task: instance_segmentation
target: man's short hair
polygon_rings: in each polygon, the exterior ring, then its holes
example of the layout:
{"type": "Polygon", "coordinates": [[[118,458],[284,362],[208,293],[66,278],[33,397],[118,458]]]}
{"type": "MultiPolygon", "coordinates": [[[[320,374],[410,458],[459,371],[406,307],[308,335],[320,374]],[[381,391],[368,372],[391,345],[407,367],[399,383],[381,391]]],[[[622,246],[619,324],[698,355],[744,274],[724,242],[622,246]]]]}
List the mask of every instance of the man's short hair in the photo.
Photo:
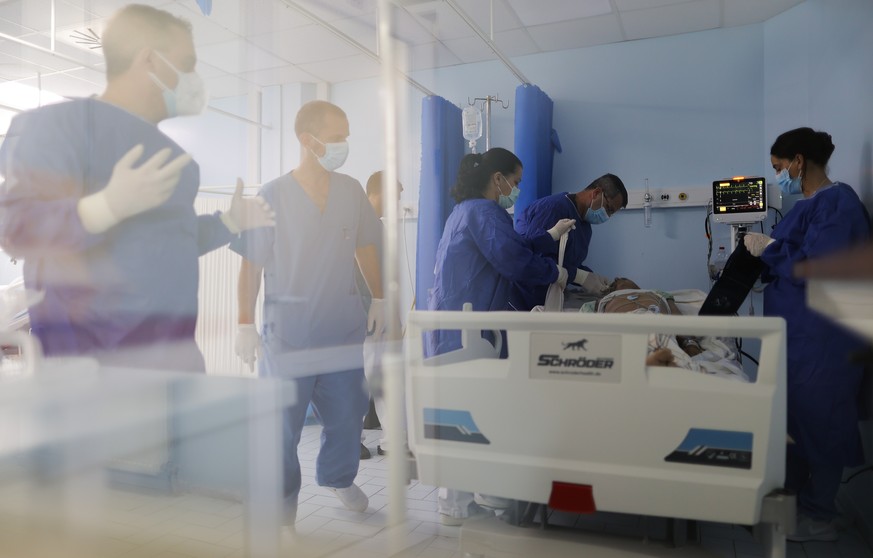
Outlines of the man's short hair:
{"type": "Polygon", "coordinates": [[[628,202],[628,193],[622,181],[614,174],[608,173],[596,179],[584,189],[591,190],[599,188],[603,191],[608,198],[612,198],[620,194],[622,198],[622,208],[626,207],[628,202]]]}
{"type": "Polygon", "coordinates": [[[110,19],[101,38],[101,44],[106,64],[106,76],[110,79],[123,73],[128,70],[137,54],[144,48],[159,50],[168,49],[178,38],[178,32],[183,32],[191,36],[193,28],[189,22],[166,11],[144,5],[132,4],[117,11],[110,19]]]}
{"type": "MultiPolygon", "coordinates": [[[[368,196],[381,195],[383,188],[383,171],[379,170],[374,172],[368,179],[366,185],[366,193],[368,196]]],[[[397,180],[398,188],[402,191],[402,184],[397,180]]]]}
{"type": "Polygon", "coordinates": [[[306,103],[300,108],[296,115],[294,128],[295,133],[298,137],[304,133],[309,133],[315,135],[323,129],[325,118],[328,114],[333,114],[341,117],[347,120],[346,114],[341,108],[334,104],[323,100],[315,100],[306,103]]]}
{"type": "Polygon", "coordinates": [[[368,196],[380,195],[382,191],[382,183],[383,171],[375,171],[368,179],[366,185],[366,192],[368,196]]]}

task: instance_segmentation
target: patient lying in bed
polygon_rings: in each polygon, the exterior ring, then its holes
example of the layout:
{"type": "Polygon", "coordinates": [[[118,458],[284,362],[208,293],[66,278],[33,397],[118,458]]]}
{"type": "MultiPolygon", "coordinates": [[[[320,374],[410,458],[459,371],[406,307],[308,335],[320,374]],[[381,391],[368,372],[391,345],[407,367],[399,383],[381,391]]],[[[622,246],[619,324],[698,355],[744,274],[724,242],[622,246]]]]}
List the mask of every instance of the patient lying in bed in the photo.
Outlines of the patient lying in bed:
{"type": "MultiPolygon", "coordinates": [[[[646,361],[647,365],[666,366],[676,366],[704,373],[735,380],[749,382],[748,378],[737,361],[735,352],[719,339],[706,337],[680,336],[653,333],[649,339],[649,352],[646,361]]],[[[616,313],[646,313],[680,315],[682,312],[671,294],[660,291],[640,289],[638,285],[629,279],[617,278],[610,287],[609,291],[601,299],[584,304],[579,310],[583,312],[616,313]]]]}

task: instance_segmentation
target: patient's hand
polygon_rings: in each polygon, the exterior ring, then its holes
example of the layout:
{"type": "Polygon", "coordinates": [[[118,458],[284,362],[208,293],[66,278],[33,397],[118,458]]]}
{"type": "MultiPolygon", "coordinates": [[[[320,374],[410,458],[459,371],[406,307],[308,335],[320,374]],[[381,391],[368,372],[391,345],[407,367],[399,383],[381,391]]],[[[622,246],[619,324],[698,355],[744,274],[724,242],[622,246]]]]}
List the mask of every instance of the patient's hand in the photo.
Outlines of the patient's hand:
{"type": "Polygon", "coordinates": [[[690,356],[696,356],[702,353],[703,350],[699,342],[696,338],[692,337],[678,337],[677,335],[677,340],[684,351],[690,356]]]}
{"type": "Polygon", "coordinates": [[[672,353],[669,348],[659,348],[648,354],[646,358],[646,366],[677,366],[672,353]]]}

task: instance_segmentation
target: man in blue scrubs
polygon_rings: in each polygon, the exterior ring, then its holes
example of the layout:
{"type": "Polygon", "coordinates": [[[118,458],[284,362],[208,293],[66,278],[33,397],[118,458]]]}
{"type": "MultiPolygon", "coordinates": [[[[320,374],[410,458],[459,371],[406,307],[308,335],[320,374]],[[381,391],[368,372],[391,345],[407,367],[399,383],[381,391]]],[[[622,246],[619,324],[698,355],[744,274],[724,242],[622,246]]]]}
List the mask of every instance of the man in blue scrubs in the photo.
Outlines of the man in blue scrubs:
{"type": "MultiPolygon", "coordinates": [[[[561,219],[575,219],[576,229],[570,230],[564,256],[563,266],[567,269],[570,282],[581,286],[591,294],[600,294],[609,287],[610,279],[593,272],[583,263],[587,257],[592,234],[592,225],[602,224],[618,211],[627,206],[628,196],[625,186],[619,178],[612,174],[606,174],[596,179],[583,190],[572,194],[564,192],[538,199],[516,216],[515,230],[524,237],[532,240],[538,237],[561,219]]],[[[514,283],[511,298],[512,305],[516,310],[528,311],[536,306],[544,304],[548,286],[514,283]]],[[[553,243],[537,252],[558,262],[558,243],[553,243]]]]}
{"type": "Polygon", "coordinates": [[[364,379],[362,347],[368,328],[381,335],[383,327],[383,299],[380,263],[376,251],[381,239],[381,226],[359,182],[349,176],[335,172],[344,162],[348,152],[349,123],[345,114],[338,106],[324,101],[312,101],[300,108],[295,121],[295,131],[301,146],[299,167],[264,185],[260,193],[277,212],[276,228],[249,231],[231,246],[244,257],[240,273],[237,354],[251,364],[260,349],[259,374],[287,379],[297,392],[294,405],[286,409],[284,427],[284,474],[285,524],[294,524],[301,478],[297,449],[310,401],[323,428],[321,448],[316,463],[316,483],[332,490],[348,509],[361,512],[367,509],[368,499],[353,482],[358,470],[360,437],[369,399],[364,379]],[[262,274],[264,283],[263,344],[254,326],[254,311],[262,274]],[[369,312],[365,312],[355,281],[355,266],[359,266],[372,296],[369,312]]]}
{"type": "Polygon", "coordinates": [[[204,371],[204,361],[193,339],[197,317],[198,256],[228,243],[243,228],[272,224],[272,218],[261,200],[243,199],[239,189],[229,213],[197,216],[192,206],[199,186],[199,167],[184,150],[155,126],[159,121],[179,115],[200,113],[206,104],[203,83],[194,72],[196,60],[190,24],[167,12],[133,4],[117,12],[109,22],[101,40],[106,61],[107,87],[101,96],[64,102],[21,113],[13,119],[0,153],[0,172],[5,178],[0,197],[0,242],[9,255],[22,259],[25,288],[42,294],[42,300],[29,306],[30,325],[47,355],[93,355],[105,363],[170,370],[204,371]]]}

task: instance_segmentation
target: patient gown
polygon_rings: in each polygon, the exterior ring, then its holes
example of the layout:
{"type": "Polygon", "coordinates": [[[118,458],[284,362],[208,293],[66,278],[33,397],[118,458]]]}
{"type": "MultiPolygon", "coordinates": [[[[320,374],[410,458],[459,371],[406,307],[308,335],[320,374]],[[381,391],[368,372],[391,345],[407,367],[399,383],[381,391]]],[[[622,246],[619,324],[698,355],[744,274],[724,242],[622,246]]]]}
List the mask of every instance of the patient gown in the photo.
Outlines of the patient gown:
{"type": "Polygon", "coordinates": [[[766,315],[784,317],[787,327],[788,434],[797,442],[796,450],[812,465],[818,463],[848,466],[861,464],[862,456],[858,425],[858,396],[862,375],[862,366],[848,362],[850,355],[863,347],[863,343],[850,333],[807,306],[805,280],[794,277],[793,270],[795,263],[839,251],[868,238],[870,234],[869,217],[854,190],[846,184],[835,183],[798,202],[773,231],[773,243],[766,248],[761,257],[766,267],[761,280],[769,282],[764,293],[764,310],[766,315]]]}
{"type": "MultiPolygon", "coordinates": [[[[547,285],[557,280],[557,270],[554,262],[535,253],[532,249],[547,243],[557,244],[547,234],[538,236],[534,241],[528,241],[515,232],[510,215],[494,201],[484,199],[468,199],[455,206],[447,221],[437,250],[434,286],[429,296],[428,310],[461,310],[465,302],[471,302],[474,311],[500,311],[510,309],[508,301],[511,284],[515,281],[536,285],[547,285]]],[[[429,355],[441,354],[461,347],[461,332],[441,330],[428,333],[427,350],[429,355]]]]}
{"type": "Polygon", "coordinates": [[[152,362],[131,362],[127,364],[174,369],[203,369],[203,361],[193,341],[198,309],[198,256],[229,242],[232,236],[217,215],[196,215],[193,206],[199,183],[199,166],[193,161],[186,166],[171,197],[160,206],[130,218],[103,233],[93,235],[84,230],[76,209],[80,198],[104,189],[118,160],[138,143],[145,147],[140,163],[164,147],[172,149],[171,160],[185,151],[152,124],[112,104],[89,98],[50,105],[17,115],[12,122],[0,152],[0,173],[6,178],[0,193],[0,243],[10,256],[24,259],[23,274],[27,289],[44,293],[43,300],[29,308],[31,324],[47,355],[86,354],[109,356],[122,347],[142,349],[152,362]],[[161,351],[150,351],[146,348],[169,343],[190,348],[184,352],[192,361],[161,364],[161,351]]]}

